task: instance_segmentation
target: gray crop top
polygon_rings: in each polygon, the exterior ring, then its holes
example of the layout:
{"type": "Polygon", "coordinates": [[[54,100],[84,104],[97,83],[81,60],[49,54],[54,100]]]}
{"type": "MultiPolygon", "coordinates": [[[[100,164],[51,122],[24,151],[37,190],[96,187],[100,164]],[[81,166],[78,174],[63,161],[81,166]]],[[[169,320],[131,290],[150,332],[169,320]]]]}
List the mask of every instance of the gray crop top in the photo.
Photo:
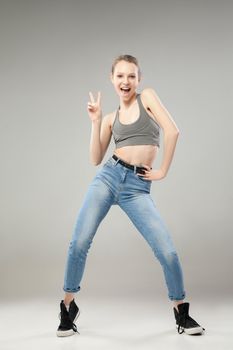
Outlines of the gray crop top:
{"type": "Polygon", "coordinates": [[[141,101],[140,94],[137,94],[136,98],[138,103],[140,112],[139,117],[135,122],[128,124],[122,124],[119,119],[119,113],[120,105],[118,108],[114,122],[112,128],[112,132],[116,148],[132,145],[155,145],[160,146],[160,127],[158,123],[148,114],[141,101]]]}

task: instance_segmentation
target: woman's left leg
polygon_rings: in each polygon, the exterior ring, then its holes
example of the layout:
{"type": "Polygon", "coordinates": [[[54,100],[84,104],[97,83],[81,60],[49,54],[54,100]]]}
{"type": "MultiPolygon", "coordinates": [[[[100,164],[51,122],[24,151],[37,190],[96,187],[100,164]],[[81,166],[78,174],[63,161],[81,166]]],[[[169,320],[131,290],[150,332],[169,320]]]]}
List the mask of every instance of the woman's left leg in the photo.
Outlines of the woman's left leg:
{"type": "Polygon", "coordinates": [[[168,230],[161,217],[157,208],[150,195],[151,182],[139,177],[136,173],[136,171],[133,172],[129,171],[126,176],[122,185],[122,190],[118,198],[118,204],[125,212],[153,250],[154,254],[158,259],[162,267],[168,290],[168,297],[175,304],[173,308],[178,333],[197,334],[202,334],[205,329],[197,323],[194,319],[189,316],[189,303],[183,301],[185,297],[185,293],[183,283],[183,278],[182,271],[178,256],[168,230]]]}
{"type": "Polygon", "coordinates": [[[119,205],[128,216],[138,230],[149,244],[152,250],[162,266],[168,291],[168,296],[170,300],[174,301],[174,303],[181,303],[185,296],[182,271],[178,256],[168,230],[163,221],[149,193],[141,193],[121,202],[119,205]]]}

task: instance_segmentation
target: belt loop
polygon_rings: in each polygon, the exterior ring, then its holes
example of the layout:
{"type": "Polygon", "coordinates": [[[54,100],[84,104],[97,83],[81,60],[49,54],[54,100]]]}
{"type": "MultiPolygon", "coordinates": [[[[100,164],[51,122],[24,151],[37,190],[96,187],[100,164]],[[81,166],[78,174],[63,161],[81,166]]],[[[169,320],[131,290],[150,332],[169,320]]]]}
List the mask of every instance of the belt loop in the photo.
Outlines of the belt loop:
{"type": "Polygon", "coordinates": [[[116,166],[120,159],[119,157],[116,161],[115,159],[115,163],[114,166],[116,166]]]}
{"type": "Polygon", "coordinates": [[[136,170],[137,166],[135,164],[134,166],[134,174],[136,174],[136,170]]]}

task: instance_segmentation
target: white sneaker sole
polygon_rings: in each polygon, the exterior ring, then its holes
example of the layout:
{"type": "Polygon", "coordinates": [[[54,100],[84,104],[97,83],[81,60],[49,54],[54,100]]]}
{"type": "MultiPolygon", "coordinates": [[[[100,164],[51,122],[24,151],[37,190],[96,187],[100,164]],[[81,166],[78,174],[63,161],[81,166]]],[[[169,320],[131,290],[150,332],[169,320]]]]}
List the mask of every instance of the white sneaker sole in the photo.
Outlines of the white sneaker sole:
{"type": "Polygon", "coordinates": [[[59,337],[64,337],[71,336],[77,333],[73,331],[73,329],[70,330],[65,331],[61,331],[57,330],[56,335],[59,337]]]}
{"type": "MultiPolygon", "coordinates": [[[[203,328],[201,326],[199,327],[189,328],[185,328],[184,331],[185,333],[190,335],[199,334],[204,332],[203,328]]],[[[176,325],[177,330],[178,329],[178,325],[176,325]]]]}
{"type": "MultiPolygon", "coordinates": [[[[64,337],[71,336],[78,333],[79,335],[79,332],[76,332],[72,329],[64,331],[57,330],[56,332],[56,335],[59,337],[64,337]]],[[[79,316],[80,314],[80,310],[79,310],[73,322],[75,322],[79,316]]],[[[59,315],[59,320],[60,318],[60,313],[59,315]]]]}

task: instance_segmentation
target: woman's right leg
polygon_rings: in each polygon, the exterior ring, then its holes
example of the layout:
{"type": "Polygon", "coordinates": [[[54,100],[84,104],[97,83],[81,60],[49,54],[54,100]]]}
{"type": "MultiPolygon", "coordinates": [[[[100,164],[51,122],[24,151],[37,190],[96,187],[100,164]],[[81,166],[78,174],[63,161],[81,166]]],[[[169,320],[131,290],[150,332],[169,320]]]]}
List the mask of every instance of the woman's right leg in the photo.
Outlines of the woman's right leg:
{"type": "Polygon", "coordinates": [[[95,178],[90,185],[84,199],[83,204],[79,212],[69,247],[66,268],[65,273],[63,290],[65,291],[65,296],[64,301],[67,306],[74,297],[74,294],[80,290],[80,284],[83,274],[85,266],[87,254],[95,234],[99,225],[109,210],[113,202],[113,195],[105,183],[98,178],[95,178]]]}
{"type": "Polygon", "coordinates": [[[65,305],[68,306],[74,298],[74,293],[65,292],[64,301],[65,305]]]}

